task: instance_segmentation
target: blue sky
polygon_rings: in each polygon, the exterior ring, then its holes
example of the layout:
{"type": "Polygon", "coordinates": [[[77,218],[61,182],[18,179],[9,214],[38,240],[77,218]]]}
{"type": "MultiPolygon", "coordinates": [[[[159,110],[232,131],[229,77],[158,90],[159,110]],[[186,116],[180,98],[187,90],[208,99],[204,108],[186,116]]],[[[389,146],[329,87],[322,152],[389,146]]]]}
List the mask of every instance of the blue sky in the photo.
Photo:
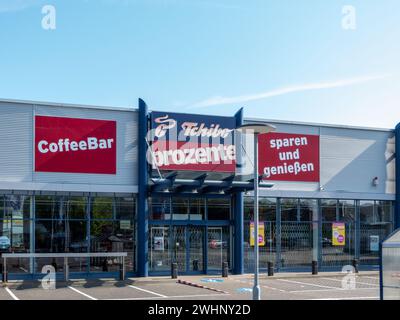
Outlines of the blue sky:
{"type": "Polygon", "coordinates": [[[245,116],[251,117],[393,128],[400,119],[400,1],[392,0],[191,0],[0,0],[0,98],[49,101],[70,103],[118,106],[136,106],[138,97],[145,99],[151,109],[223,115],[231,115],[240,107],[245,107],[245,116]],[[41,25],[42,7],[48,3],[56,7],[56,30],[44,30],[41,25]],[[343,5],[352,5],[356,10],[356,30],[342,29],[343,5]]]}

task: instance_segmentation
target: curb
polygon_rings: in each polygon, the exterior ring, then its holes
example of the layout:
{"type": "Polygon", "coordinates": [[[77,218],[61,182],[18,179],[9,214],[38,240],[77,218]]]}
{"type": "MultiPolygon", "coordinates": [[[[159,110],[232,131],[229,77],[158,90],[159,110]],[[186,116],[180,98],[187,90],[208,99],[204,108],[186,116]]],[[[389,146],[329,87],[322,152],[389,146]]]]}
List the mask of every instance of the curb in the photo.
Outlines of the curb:
{"type": "Polygon", "coordinates": [[[229,294],[228,292],[221,290],[209,287],[202,285],[197,284],[192,282],[182,280],[178,280],[177,283],[190,286],[204,289],[216,292],[225,294],[229,294]]]}

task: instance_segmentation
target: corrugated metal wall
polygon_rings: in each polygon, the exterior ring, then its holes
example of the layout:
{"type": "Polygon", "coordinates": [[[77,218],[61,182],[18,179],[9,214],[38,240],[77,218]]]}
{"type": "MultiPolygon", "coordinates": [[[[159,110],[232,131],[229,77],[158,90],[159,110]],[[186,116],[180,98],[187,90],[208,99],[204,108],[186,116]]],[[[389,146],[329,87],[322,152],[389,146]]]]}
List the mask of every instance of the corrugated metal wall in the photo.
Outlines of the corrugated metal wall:
{"type": "Polygon", "coordinates": [[[137,192],[137,112],[105,110],[90,108],[81,108],[11,103],[2,103],[0,111],[0,146],[2,151],[0,155],[0,189],[36,189],[60,191],[114,192],[137,192]],[[35,115],[59,116],[79,118],[113,120],[117,121],[117,175],[91,174],[49,173],[33,172],[33,128],[35,115]]]}

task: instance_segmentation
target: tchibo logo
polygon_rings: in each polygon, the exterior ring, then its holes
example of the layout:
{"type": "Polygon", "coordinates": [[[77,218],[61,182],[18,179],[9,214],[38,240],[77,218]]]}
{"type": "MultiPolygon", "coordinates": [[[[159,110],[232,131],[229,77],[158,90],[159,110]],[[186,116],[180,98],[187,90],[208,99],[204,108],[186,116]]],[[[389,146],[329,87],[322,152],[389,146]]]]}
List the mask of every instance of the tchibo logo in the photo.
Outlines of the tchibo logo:
{"type": "Polygon", "coordinates": [[[117,147],[116,126],[116,122],[112,120],[102,120],[41,116],[35,116],[35,172],[85,173],[110,174],[116,174],[116,151],[117,147]]]}
{"type": "MultiPolygon", "coordinates": [[[[181,126],[182,132],[185,137],[198,137],[221,138],[226,139],[233,130],[234,129],[221,128],[220,124],[211,124],[208,128],[205,123],[191,122],[183,122],[181,126]]],[[[168,130],[176,127],[177,123],[176,119],[170,119],[168,114],[167,115],[153,119],[155,123],[160,124],[155,128],[154,133],[157,138],[161,138],[165,136],[168,130]]]]}
{"type": "Polygon", "coordinates": [[[155,120],[154,118],[154,122],[159,124],[155,129],[154,133],[157,138],[161,138],[165,136],[168,130],[169,130],[175,127],[177,123],[174,119],[167,119],[170,117],[167,115],[165,116],[156,118],[155,120]]]}

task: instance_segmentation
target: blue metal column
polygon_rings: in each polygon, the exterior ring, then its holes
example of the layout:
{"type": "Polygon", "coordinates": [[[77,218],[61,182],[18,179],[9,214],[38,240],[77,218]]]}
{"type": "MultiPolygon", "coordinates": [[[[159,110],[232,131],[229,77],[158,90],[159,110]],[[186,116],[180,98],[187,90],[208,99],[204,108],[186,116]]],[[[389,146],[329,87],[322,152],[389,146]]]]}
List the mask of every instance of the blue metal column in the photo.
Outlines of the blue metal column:
{"type": "MultiPolygon", "coordinates": [[[[243,274],[244,272],[244,211],[244,203],[243,192],[233,194],[234,223],[234,253],[233,262],[234,260],[233,273],[236,274],[243,274]]],[[[240,168],[242,165],[241,153],[242,149],[241,141],[235,141],[236,146],[237,164],[237,168],[240,168]]],[[[243,124],[243,108],[241,108],[235,115],[237,127],[243,124]]]]}
{"type": "Polygon", "coordinates": [[[142,277],[148,277],[148,203],[147,194],[148,172],[148,166],[146,157],[147,149],[146,137],[148,130],[148,109],[146,103],[141,99],[139,99],[139,113],[138,156],[138,207],[137,228],[138,232],[137,243],[138,275],[142,277]]]}
{"type": "Polygon", "coordinates": [[[396,154],[395,154],[396,186],[396,197],[395,208],[394,225],[395,229],[400,228],[400,123],[396,126],[395,131],[395,150],[396,154]]]}

